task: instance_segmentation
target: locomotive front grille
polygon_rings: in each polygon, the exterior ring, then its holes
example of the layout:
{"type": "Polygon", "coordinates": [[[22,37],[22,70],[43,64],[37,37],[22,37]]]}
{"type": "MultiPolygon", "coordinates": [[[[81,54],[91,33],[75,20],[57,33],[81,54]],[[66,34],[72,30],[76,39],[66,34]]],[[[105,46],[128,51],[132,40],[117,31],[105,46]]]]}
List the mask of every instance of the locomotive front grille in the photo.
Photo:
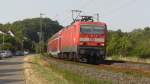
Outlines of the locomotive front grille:
{"type": "Polygon", "coordinates": [[[92,53],[98,53],[102,55],[105,53],[105,48],[103,47],[91,47],[85,46],[81,46],[78,48],[79,54],[83,55],[81,54],[85,55],[83,54],[90,55],[92,53]]]}

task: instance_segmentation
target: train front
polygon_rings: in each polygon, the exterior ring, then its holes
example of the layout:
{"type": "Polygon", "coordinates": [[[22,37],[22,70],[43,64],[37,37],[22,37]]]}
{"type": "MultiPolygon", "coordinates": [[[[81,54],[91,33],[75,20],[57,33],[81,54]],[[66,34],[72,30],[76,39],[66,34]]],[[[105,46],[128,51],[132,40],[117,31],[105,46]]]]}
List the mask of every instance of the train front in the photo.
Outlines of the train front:
{"type": "Polygon", "coordinates": [[[80,36],[79,41],[80,41],[78,49],[79,53],[81,56],[81,57],[86,59],[88,61],[86,62],[93,63],[98,63],[104,60],[105,59],[106,51],[106,42],[107,32],[107,28],[105,23],[97,22],[81,22],[80,27],[80,36]]]}

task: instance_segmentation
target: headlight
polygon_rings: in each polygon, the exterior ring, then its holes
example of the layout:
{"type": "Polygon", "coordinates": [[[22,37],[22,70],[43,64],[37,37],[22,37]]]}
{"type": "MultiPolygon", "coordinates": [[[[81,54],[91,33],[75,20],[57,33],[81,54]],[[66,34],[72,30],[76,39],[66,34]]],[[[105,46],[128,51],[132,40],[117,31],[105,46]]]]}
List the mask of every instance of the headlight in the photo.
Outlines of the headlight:
{"type": "Polygon", "coordinates": [[[80,41],[80,45],[83,45],[85,43],[81,42],[80,41]]]}
{"type": "Polygon", "coordinates": [[[101,46],[104,46],[106,44],[102,43],[101,42],[101,46]]]}

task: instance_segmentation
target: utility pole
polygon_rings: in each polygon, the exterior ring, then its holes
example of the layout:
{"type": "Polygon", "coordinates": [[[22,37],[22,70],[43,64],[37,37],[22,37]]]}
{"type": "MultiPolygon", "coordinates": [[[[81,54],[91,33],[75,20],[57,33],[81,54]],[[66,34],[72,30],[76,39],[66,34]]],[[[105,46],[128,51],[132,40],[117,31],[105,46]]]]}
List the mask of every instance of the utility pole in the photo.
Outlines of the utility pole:
{"type": "Polygon", "coordinates": [[[4,32],[3,34],[3,46],[2,50],[4,50],[5,39],[4,32]]]}
{"type": "Polygon", "coordinates": [[[40,53],[42,53],[43,49],[43,42],[44,44],[43,40],[43,36],[42,23],[42,16],[45,14],[41,13],[40,14],[40,32],[39,37],[39,41],[40,53]]]}
{"type": "Polygon", "coordinates": [[[100,15],[99,14],[99,13],[96,14],[97,18],[97,22],[99,22],[100,15]]]}
{"type": "Polygon", "coordinates": [[[24,51],[24,38],[22,41],[22,51],[24,51]]]}

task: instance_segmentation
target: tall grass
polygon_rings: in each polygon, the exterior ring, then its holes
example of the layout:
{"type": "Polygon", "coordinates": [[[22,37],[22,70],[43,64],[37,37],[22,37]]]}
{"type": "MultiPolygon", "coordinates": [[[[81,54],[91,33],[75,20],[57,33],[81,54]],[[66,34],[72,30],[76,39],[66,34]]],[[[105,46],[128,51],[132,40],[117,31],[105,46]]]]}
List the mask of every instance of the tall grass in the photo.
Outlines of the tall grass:
{"type": "Polygon", "coordinates": [[[56,64],[51,64],[53,63],[47,64],[43,64],[45,63],[41,64],[42,61],[44,61],[40,58],[42,57],[35,57],[34,60],[33,60],[36,65],[34,65],[35,69],[40,72],[43,76],[44,77],[51,82],[52,81],[56,82],[52,84],[111,84],[111,81],[106,81],[98,79],[91,77],[85,76],[81,74],[75,73],[70,70],[66,69],[65,67],[63,68],[58,67],[56,64]],[[57,80],[57,82],[55,81],[53,80],[57,80]]]}
{"type": "Polygon", "coordinates": [[[54,73],[52,69],[45,66],[44,67],[44,62],[42,65],[42,61],[39,59],[41,58],[39,55],[38,57],[34,57],[32,61],[33,61],[33,69],[37,71],[43,78],[49,81],[49,83],[47,84],[71,84],[69,83],[64,79],[56,73],[55,72],[54,73]]]}

